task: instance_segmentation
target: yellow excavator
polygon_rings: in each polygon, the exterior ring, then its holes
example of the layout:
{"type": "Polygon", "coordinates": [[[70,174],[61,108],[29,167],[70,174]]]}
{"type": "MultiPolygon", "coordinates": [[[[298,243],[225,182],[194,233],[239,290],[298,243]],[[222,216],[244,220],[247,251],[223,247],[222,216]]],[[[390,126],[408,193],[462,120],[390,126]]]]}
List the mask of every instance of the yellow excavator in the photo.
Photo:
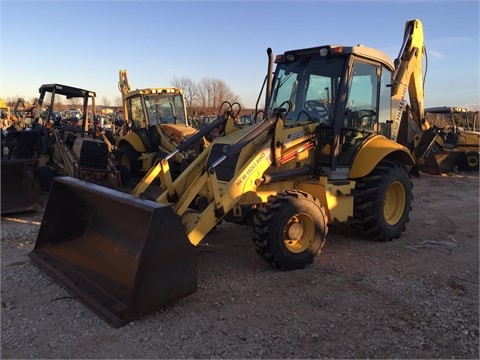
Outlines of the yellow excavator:
{"type": "MultiPolygon", "coordinates": [[[[176,149],[178,145],[194,133],[196,129],[189,125],[186,109],[184,95],[182,90],[174,87],[164,88],[155,88],[131,89],[126,70],[119,70],[119,89],[122,95],[123,110],[125,123],[119,134],[116,145],[119,163],[128,168],[132,175],[144,174],[152,167],[156,160],[164,157],[176,149]]],[[[200,139],[194,147],[178,153],[171,160],[172,168],[177,174],[190,163],[192,159],[208,145],[204,139],[200,139]]]]}
{"type": "MultiPolygon", "coordinates": [[[[408,127],[416,121],[421,129],[421,119],[414,117],[423,111],[421,102],[411,105],[413,116],[407,124],[406,98],[412,79],[414,59],[405,57],[411,27],[418,29],[421,24],[418,20],[407,21],[402,57],[394,63],[385,53],[365,46],[323,46],[287,51],[274,58],[271,49],[267,50],[268,58],[264,118],[261,122],[241,128],[235,126],[235,116],[227,111],[210,125],[222,127],[222,136],[218,137],[176,178],[171,177],[170,159],[203,136],[198,132],[154,165],[129,195],[70,178],[55,179],[35,245],[29,256],[36,264],[49,273],[97,314],[114,326],[119,327],[142,315],[195,292],[197,288],[197,258],[195,248],[220,221],[251,225],[253,229],[253,246],[261,258],[280,270],[300,269],[311,264],[324,246],[329,225],[348,224],[369,240],[388,241],[399,238],[407,225],[413,201],[411,175],[418,163],[430,150],[431,144],[423,140],[422,150],[415,153],[398,139],[414,142],[408,127]],[[145,190],[155,178],[160,178],[162,193],[156,198],[144,198],[145,190]],[[62,224],[52,220],[62,213],[62,224]]],[[[417,56],[424,44],[415,44],[410,56],[417,56]]]]}

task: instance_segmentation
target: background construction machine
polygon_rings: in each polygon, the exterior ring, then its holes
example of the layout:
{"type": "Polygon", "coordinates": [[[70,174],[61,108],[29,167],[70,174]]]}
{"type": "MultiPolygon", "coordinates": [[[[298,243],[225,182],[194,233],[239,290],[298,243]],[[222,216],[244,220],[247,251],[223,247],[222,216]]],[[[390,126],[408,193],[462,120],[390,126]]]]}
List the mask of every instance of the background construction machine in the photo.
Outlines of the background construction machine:
{"type": "Polygon", "coordinates": [[[37,161],[39,154],[37,133],[35,131],[17,130],[12,130],[4,137],[2,132],[1,177],[1,215],[34,210],[39,210],[43,208],[43,203],[40,198],[36,182],[35,183],[34,173],[37,166],[37,161]]]}
{"type": "MultiPolygon", "coordinates": [[[[34,249],[30,254],[32,260],[64,284],[94,311],[114,326],[121,326],[143,314],[196,291],[197,281],[195,247],[222,220],[253,226],[253,242],[257,253],[271,265],[282,270],[300,269],[311,263],[324,245],[329,226],[341,223],[350,225],[362,235],[372,240],[387,241],[400,237],[408,222],[413,198],[410,171],[417,165],[410,149],[386,137],[399,138],[400,123],[405,107],[392,108],[396,86],[401,85],[413,70],[407,66],[403,76],[395,75],[397,69],[392,61],[380,51],[363,46],[325,46],[289,51],[275,57],[276,68],[273,74],[273,55],[269,48],[265,117],[260,123],[241,128],[234,126],[234,117],[227,113],[216,120],[224,126],[224,135],[216,139],[173,181],[169,161],[180,149],[173,151],[151,168],[130,195],[70,179],[58,179],[54,183],[34,249]],[[163,191],[156,201],[141,199],[146,187],[158,176],[163,191]],[[66,217],[60,229],[49,220],[66,210],[67,206],[78,210],[66,217]],[[400,82],[392,85],[392,78],[400,82]]],[[[195,134],[187,140],[195,143],[202,134],[195,134]]],[[[402,90],[403,98],[397,99],[404,102],[408,90],[402,90]]],[[[420,22],[416,20],[407,23],[407,28],[420,22]]]]}
{"type": "Polygon", "coordinates": [[[42,190],[48,190],[54,175],[68,176],[82,180],[86,180],[109,187],[117,189],[122,189],[122,176],[126,178],[121,168],[116,168],[112,160],[108,146],[97,131],[95,104],[95,92],[61,84],[44,84],[39,89],[40,95],[33,122],[41,124],[41,118],[46,119],[43,129],[47,129],[40,136],[41,156],[39,160],[39,165],[36,171],[36,178],[42,190]],[[81,118],[74,123],[64,123],[60,120],[56,123],[51,120],[54,107],[57,102],[61,102],[62,97],[67,100],[78,99],[82,102],[81,118]],[[43,105],[47,108],[42,112],[43,105]]]}
{"type": "Polygon", "coordinates": [[[22,117],[17,110],[18,104],[23,103],[23,99],[18,99],[13,109],[7,106],[1,98],[0,107],[2,111],[1,146],[1,215],[42,209],[43,203],[40,198],[34,174],[40,154],[39,129],[37,126],[33,126],[27,127],[22,117]]]}
{"type": "MultiPolygon", "coordinates": [[[[131,90],[126,70],[119,70],[119,88],[122,94],[123,109],[125,124],[119,135],[116,146],[119,163],[127,167],[133,176],[139,173],[144,175],[153,165],[157,159],[162,158],[176,149],[179,144],[194,133],[196,129],[189,125],[186,110],[184,96],[182,90],[177,88],[150,88],[131,90]]],[[[177,153],[172,160],[172,169],[178,176],[182,166],[184,167],[208,145],[204,139],[200,139],[195,149],[177,153]]]]}
{"type": "Polygon", "coordinates": [[[463,162],[460,161],[454,164],[461,170],[478,171],[479,169],[480,132],[475,129],[476,112],[472,112],[463,107],[433,107],[425,109],[425,117],[427,122],[433,126],[439,128],[439,134],[438,143],[441,148],[457,150],[465,153],[465,157],[463,158],[463,162]]]}
{"type": "Polygon", "coordinates": [[[8,127],[9,123],[7,122],[10,120],[11,114],[11,108],[8,106],[3,98],[0,98],[0,118],[2,121],[1,126],[2,124],[2,128],[7,127],[8,127]]]}
{"type": "Polygon", "coordinates": [[[478,153],[479,139],[478,134],[471,133],[460,140],[461,144],[464,140],[466,145],[460,144],[454,145],[449,141],[445,142],[446,134],[443,128],[430,122],[431,116],[427,116],[424,106],[424,86],[425,76],[423,72],[423,62],[427,60],[422,23],[418,20],[406,22],[403,44],[398,57],[395,61],[395,70],[392,77],[391,92],[392,106],[390,126],[392,133],[388,136],[409,148],[416,159],[417,167],[422,172],[434,174],[453,171],[457,168],[463,166],[473,170],[476,162],[478,170],[478,153]],[[410,101],[410,107],[407,101],[407,93],[410,101]],[[467,161],[467,152],[469,157],[467,161]]]}

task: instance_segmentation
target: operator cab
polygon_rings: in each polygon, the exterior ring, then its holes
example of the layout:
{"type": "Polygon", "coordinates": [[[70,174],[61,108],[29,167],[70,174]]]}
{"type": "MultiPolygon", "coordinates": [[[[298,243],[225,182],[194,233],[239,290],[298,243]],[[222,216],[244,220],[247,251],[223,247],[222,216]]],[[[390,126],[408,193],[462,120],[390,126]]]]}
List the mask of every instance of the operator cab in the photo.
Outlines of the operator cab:
{"type": "Polygon", "coordinates": [[[177,89],[165,88],[167,89],[146,89],[133,91],[127,100],[127,106],[128,118],[132,120],[130,125],[133,130],[164,124],[174,124],[187,126],[186,111],[182,93],[177,89]]]}
{"type": "Polygon", "coordinates": [[[334,178],[346,178],[357,150],[368,138],[375,134],[382,134],[389,137],[390,127],[390,106],[391,90],[387,87],[391,82],[393,64],[386,55],[376,50],[359,45],[352,47],[326,46],[290,51],[276,57],[275,62],[277,64],[273,79],[270,110],[281,108],[285,109],[285,126],[304,126],[310,124],[318,124],[317,129],[318,152],[315,164],[334,178]]]}

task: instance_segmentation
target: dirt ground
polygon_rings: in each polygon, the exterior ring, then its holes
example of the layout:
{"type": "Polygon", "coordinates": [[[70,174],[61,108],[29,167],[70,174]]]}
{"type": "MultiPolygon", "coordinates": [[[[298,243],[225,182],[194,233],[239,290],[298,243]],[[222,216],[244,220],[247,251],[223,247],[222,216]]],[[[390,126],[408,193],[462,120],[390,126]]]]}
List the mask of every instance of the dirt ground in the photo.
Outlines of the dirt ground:
{"type": "Polygon", "coordinates": [[[362,240],[347,226],[330,227],[327,245],[309,268],[290,272],[276,271],[256,255],[251,238],[251,228],[223,223],[197,247],[199,275],[198,292],[117,329],[107,324],[31,263],[26,254],[32,250],[42,218],[39,212],[1,218],[1,359],[42,358],[313,358],[445,358],[479,359],[479,173],[461,173],[444,176],[423,175],[413,178],[415,199],[406,232],[400,239],[387,243],[362,240]]]}

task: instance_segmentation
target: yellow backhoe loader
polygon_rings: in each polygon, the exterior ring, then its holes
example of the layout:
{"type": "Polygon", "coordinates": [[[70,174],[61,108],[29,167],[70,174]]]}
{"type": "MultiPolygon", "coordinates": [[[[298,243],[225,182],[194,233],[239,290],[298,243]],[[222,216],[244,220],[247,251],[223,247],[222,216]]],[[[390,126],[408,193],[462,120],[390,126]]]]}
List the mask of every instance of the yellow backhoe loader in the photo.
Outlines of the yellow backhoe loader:
{"type": "MultiPolygon", "coordinates": [[[[465,153],[464,159],[453,164],[461,170],[474,171],[479,171],[479,165],[480,133],[475,127],[476,113],[469,111],[464,107],[432,107],[425,109],[425,118],[428,123],[440,129],[438,141],[440,148],[449,149],[460,151],[465,153]]],[[[441,161],[441,158],[436,160],[441,161]]]]}
{"type": "MultiPolygon", "coordinates": [[[[233,126],[235,117],[227,113],[214,120],[224,128],[223,136],[216,138],[176,179],[172,177],[169,160],[184,149],[177,148],[155,164],[129,195],[69,178],[57,179],[53,185],[31,259],[55,278],[89,307],[113,326],[121,326],[142,315],[195,292],[197,287],[196,247],[221,220],[253,226],[253,245],[261,258],[280,270],[300,269],[310,264],[325,244],[328,227],[334,224],[348,224],[369,240],[388,241],[400,237],[408,222],[413,199],[410,175],[417,164],[410,149],[387,137],[398,138],[401,120],[407,118],[400,107],[393,109],[395,89],[408,74],[393,76],[397,68],[385,53],[363,46],[324,46],[288,51],[274,58],[269,48],[264,121],[241,128],[233,126]],[[158,176],[163,192],[153,201],[142,198],[146,188],[158,176]],[[62,213],[62,225],[50,220],[62,213]]],[[[201,133],[187,139],[193,143],[201,133]]],[[[403,99],[408,92],[402,88],[403,99]]],[[[418,24],[417,19],[406,24],[418,24]]]]}
{"type": "MultiPolygon", "coordinates": [[[[164,157],[176,149],[179,144],[194,133],[196,129],[189,125],[185,104],[184,95],[181,89],[172,87],[168,88],[148,88],[131,90],[126,70],[119,70],[119,89],[122,95],[123,110],[125,123],[124,128],[120,130],[119,137],[116,144],[119,163],[128,168],[133,176],[139,173],[143,175],[152,167],[156,160],[164,157]]],[[[203,138],[191,149],[177,153],[171,162],[173,171],[178,175],[183,168],[208,145],[203,138]]]]}
{"type": "Polygon", "coordinates": [[[48,191],[54,176],[67,176],[96,183],[100,185],[120,190],[122,186],[122,178],[127,176],[122,174],[122,169],[114,166],[108,146],[97,133],[95,104],[96,92],[60,84],[43,84],[39,90],[40,95],[33,120],[34,124],[44,122],[43,129],[49,128],[41,134],[40,141],[42,150],[38,168],[35,175],[42,189],[48,191]],[[73,122],[65,123],[60,120],[52,121],[54,105],[61,99],[82,101],[81,119],[75,118],[73,122]],[[44,104],[47,108],[42,112],[44,104]]]}
{"type": "Polygon", "coordinates": [[[424,106],[424,85],[425,77],[423,73],[423,62],[427,60],[422,23],[418,20],[406,22],[403,44],[395,63],[395,70],[392,77],[391,92],[391,99],[392,103],[390,127],[392,132],[390,138],[408,147],[416,159],[416,166],[419,171],[434,174],[454,171],[456,167],[467,163],[467,153],[468,151],[471,161],[475,162],[471,151],[476,149],[477,161],[478,164],[478,146],[479,142],[478,135],[469,137],[468,143],[474,148],[462,146],[453,146],[445,141],[445,133],[443,128],[429,121],[424,106]],[[407,93],[410,101],[410,107],[407,101],[407,93]]]}

